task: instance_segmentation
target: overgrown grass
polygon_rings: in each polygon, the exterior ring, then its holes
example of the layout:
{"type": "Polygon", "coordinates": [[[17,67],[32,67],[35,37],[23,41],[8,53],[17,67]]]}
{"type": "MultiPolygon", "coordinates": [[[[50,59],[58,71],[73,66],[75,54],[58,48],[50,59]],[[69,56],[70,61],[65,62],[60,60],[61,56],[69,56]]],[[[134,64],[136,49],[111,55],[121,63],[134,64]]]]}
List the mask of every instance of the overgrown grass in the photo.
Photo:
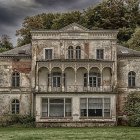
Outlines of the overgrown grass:
{"type": "Polygon", "coordinates": [[[115,127],[105,128],[107,127],[99,128],[14,128],[10,127],[8,128],[0,128],[0,140],[140,140],[140,128],[136,127],[115,127]]]}

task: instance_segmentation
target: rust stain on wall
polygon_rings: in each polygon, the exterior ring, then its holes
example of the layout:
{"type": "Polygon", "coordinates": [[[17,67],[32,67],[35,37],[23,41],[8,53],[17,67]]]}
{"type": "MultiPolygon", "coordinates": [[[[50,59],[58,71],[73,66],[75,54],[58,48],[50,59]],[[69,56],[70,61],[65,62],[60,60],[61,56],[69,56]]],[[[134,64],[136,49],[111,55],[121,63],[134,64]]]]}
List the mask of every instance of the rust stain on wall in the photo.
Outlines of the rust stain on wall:
{"type": "Polygon", "coordinates": [[[19,62],[13,61],[12,64],[12,69],[15,70],[16,70],[22,73],[29,73],[31,70],[31,62],[25,62],[17,61],[19,62]]]}
{"type": "Polygon", "coordinates": [[[84,45],[85,51],[85,58],[88,59],[89,57],[89,43],[85,43],[84,45]]]}

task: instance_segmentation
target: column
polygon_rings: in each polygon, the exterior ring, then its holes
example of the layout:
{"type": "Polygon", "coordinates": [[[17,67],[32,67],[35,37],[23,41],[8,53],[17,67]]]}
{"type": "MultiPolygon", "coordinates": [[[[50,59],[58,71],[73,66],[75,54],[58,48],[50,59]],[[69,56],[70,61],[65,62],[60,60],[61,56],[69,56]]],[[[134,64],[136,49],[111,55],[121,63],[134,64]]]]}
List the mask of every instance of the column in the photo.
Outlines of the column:
{"type": "Polygon", "coordinates": [[[87,87],[88,91],[90,91],[90,87],[89,80],[89,71],[88,69],[87,78],[87,87]]]}
{"type": "Polygon", "coordinates": [[[75,67],[75,83],[74,81],[75,85],[74,87],[75,91],[77,91],[77,78],[76,80],[77,76],[77,71],[75,67]]]}
{"type": "Polygon", "coordinates": [[[64,84],[65,80],[65,74],[63,70],[62,73],[61,81],[62,85],[62,92],[66,91],[65,90],[65,82],[64,84]]]}
{"type": "Polygon", "coordinates": [[[87,76],[87,90],[90,91],[90,87],[89,80],[89,76],[90,70],[89,65],[88,63],[88,67],[87,76]]]}
{"type": "Polygon", "coordinates": [[[36,80],[35,85],[36,83],[35,88],[35,90],[38,91],[39,89],[39,73],[38,69],[39,71],[38,67],[38,63],[37,62],[35,69],[36,69],[35,72],[36,80]]]}
{"type": "Polygon", "coordinates": [[[48,76],[49,81],[47,82],[49,82],[48,85],[48,91],[51,92],[52,82],[52,74],[50,70],[48,76]]]}
{"type": "Polygon", "coordinates": [[[101,88],[100,86],[102,93],[103,91],[103,87],[104,89],[103,84],[103,69],[102,69],[100,74],[101,76],[101,88]]]}

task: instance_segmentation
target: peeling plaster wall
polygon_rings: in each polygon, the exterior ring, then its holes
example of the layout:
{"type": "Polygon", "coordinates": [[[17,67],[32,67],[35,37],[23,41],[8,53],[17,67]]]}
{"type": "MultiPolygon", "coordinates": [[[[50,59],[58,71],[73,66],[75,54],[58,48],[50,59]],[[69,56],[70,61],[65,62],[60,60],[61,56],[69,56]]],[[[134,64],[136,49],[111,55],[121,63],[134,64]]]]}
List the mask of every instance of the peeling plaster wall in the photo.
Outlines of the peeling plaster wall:
{"type": "MultiPolygon", "coordinates": [[[[140,59],[138,58],[127,58],[125,59],[119,59],[118,62],[118,87],[121,88],[127,88],[128,86],[128,74],[130,71],[134,71],[136,74],[136,87],[139,88],[140,88],[140,67],[139,69],[140,63],[140,59]]],[[[133,89],[127,89],[128,93],[130,91],[133,91],[133,89]]]]}
{"type": "Polygon", "coordinates": [[[119,114],[123,114],[123,107],[126,100],[127,95],[132,92],[137,91],[139,92],[140,90],[140,66],[139,68],[140,64],[140,58],[132,57],[128,57],[126,58],[119,58],[118,61],[118,93],[119,91],[118,100],[118,112],[119,114]],[[128,74],[130,71],[134,71],[136,74],[136,80],[135,78],[136,87],[134,88],[129,88],[128,85],[128,74]]]}
{"type": "MultiPolygon", "coordinates": [[[[111,102],[111,117],[106,121],[114,121],[115,123],[116,119],[116,95],[114,94],[78,94],[78,96],[75,94],[59,94],[59,99],[60,98],[71,98],[72,100],[72,118],[70,120],[62,119],[58,120],[60,119],[55,119],[55,118],[52,120],[47,119],[47,120],[42,118],[41,113],[42,108],[41,103],[42,98],[54,98],[58,97],[58,95],[56,94],[52,94],[54,95],[49,94],[43,95],[37,94],[36,97],[36,120],[37,124],[39,122],[63,122],[67,121],[70,122],[74,121],[81,122],[87,122],[92,119],[81,119],[80,116],[80,98],[110,98],[111,102]]],[[[94,119],[91,120],[94,122],[95,122],[99,120],[94,118],[94,119]]],[[[100,121],[105,121],[104,119],[100,119],[100,121]]]]}
{"type": "Polygon", "coordinates": [[[2,93],[4,94],[0,94],[0,116],[6,114],[10,114],[11,112],[11,103],[13,99],[18,99],[20,102],[20,114],[24,115],[26,114],[30,114],[30,102],[31,104],[30,99],[30,93],[22,94],[18,93],[14,94],[10,94],[2,93]]]}
{"type": "Polygon", "coordinates": [[[45,48],[52,49],[53,51],[53,58],[58,59],[64,58],[67,59],[68,57],[68,47],[73,45],[74,51],[78,45],[79,46],[81,47],[81,58],[84,59],[88,58],[91,59],[96,59],[96,49],[103,49],[104,51],[104,59],[107,60],[115,60],[114,55],[115,52],[112,50],[114,49],[112,43],[112,41],[108,40],[107,41],[101,40],[68,40],[39,40],[36,49],[36,60],[43,60],[44,58],[44,50],[45,48]]]}
{"type": "Polygon", "coordinates": [[[13,99],[19,99],[20,103],[20,114],[29,114],[31,110],[31,79],[30,75],[31,69],[31,60],[29,59],[23,58],[19,59],[7,58],[1,58],[0,61],[0,115],[5,114],[10,114],[11,112],[11,103],[13,99]],[[11,85],[12,81],[12,77],[11,76],[14,71],[16,71],[20,73],[20,88],[13,88],[11,85]]]}

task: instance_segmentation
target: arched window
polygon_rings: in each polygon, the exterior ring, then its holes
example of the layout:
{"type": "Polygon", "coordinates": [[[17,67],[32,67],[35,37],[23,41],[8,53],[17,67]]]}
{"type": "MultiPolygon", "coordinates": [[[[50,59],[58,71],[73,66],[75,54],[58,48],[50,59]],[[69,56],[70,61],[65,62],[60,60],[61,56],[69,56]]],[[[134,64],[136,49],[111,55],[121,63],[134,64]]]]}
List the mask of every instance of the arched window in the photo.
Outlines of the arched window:
{"type": "Polygon", "coordinates": [[[68,51],[68,59],[73,59],[74,57],[74,53],[73,46],[69,46],[68,51]]]}
{"type": "Polygon", "coordinates": [[[17,72],[13,72],[12,75],[12,87],[19,87],[20,85],[20,74],[17,72]]]}
{"type": "Polygon", "coordinates": [[[20,105],[19,100],[15,99],[14,99],[12,102],[11,108],[12,114],[19,114],[20,105]]]}
{"type": "Polygon", "coordinates": [[[135,83],[136,73],[132,71],[128,73],[128,86],[131,87],[135,87],[135,83]]]}
{"type": "Polygon", "coordinates": [[[81,48],[82,47],[78,46],[76,48],[76,59],[81,59],[81,48]]]}

